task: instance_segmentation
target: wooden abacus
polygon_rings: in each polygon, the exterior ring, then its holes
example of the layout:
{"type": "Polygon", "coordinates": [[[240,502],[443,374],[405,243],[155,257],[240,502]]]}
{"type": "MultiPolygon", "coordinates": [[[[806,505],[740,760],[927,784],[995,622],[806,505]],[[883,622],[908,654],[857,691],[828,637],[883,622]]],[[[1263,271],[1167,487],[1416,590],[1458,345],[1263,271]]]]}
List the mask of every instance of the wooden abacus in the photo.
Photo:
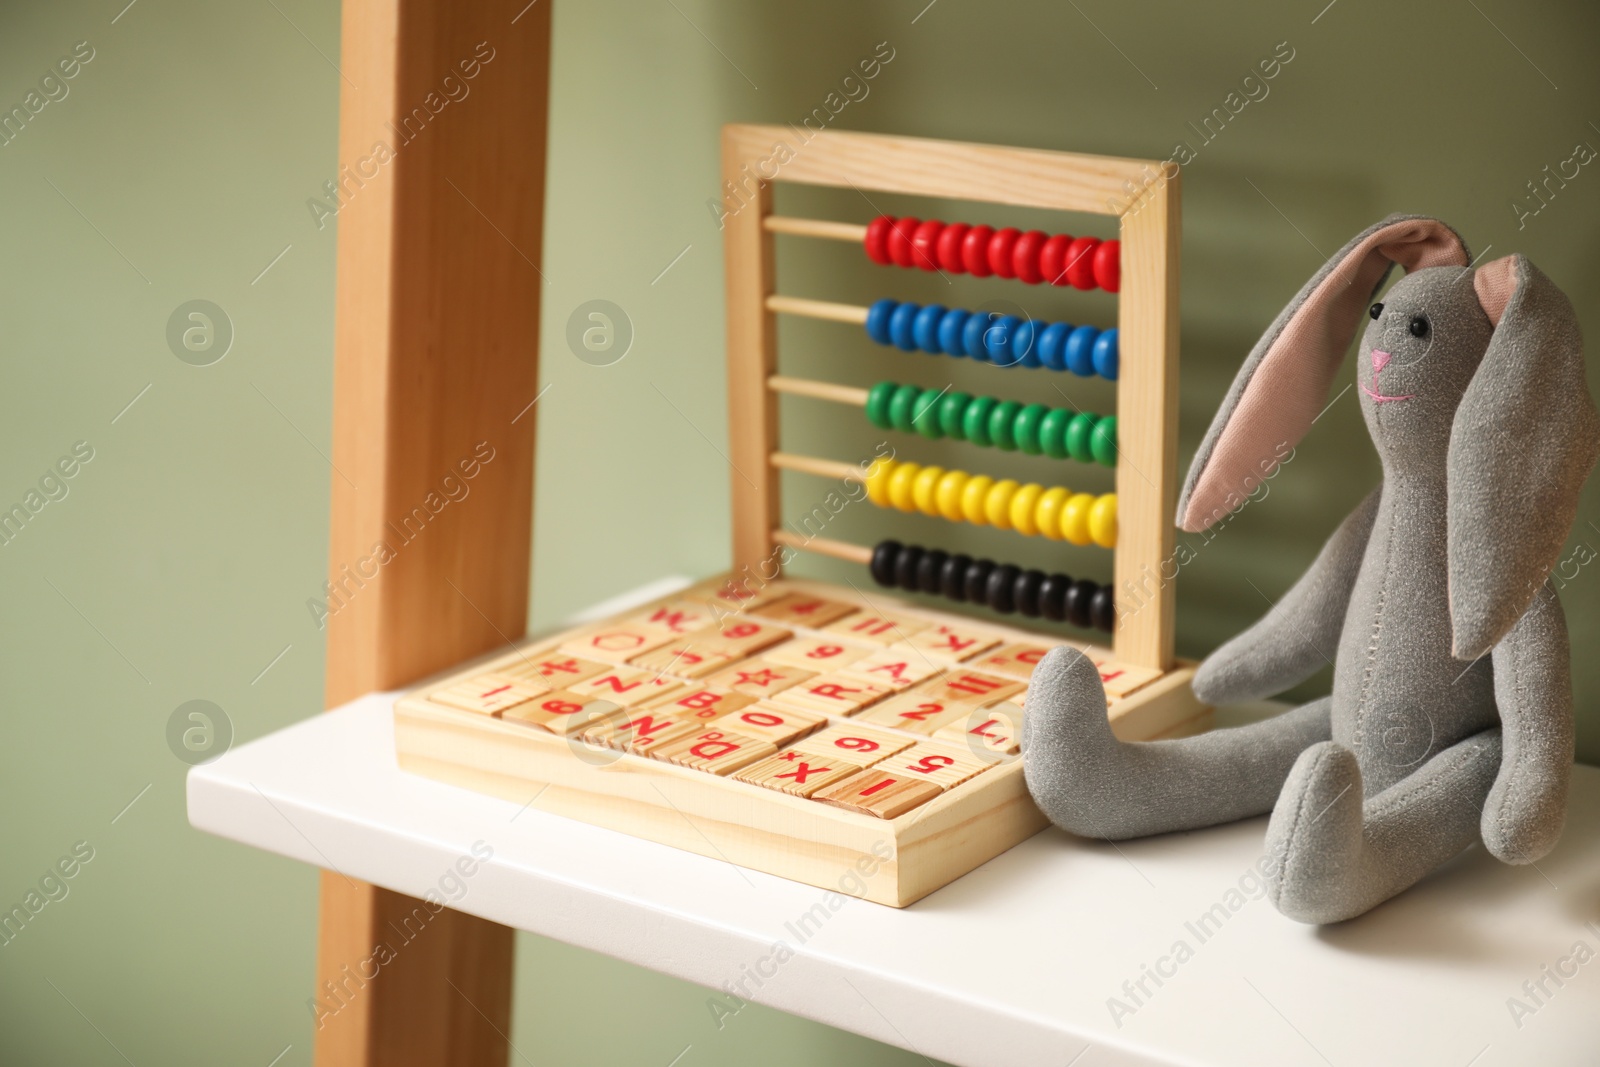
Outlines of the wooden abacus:
{"type": "Polygon", "coordinates": [[[881,217],[866,225],[773,216],[771,183],[785,181],[1108,215],[1130,184],[1141,187],[1159,163],[838,132],[814,134],[762,181],[792,130],[735,124],[723,132],[723,177],[749,197],[725,222],[734,568],[731,573],[641,609],[479,662],[396,704],[396,749],[403,768],[752,868],[902,907],[988,860],[1047,824],[1027,794],[1019,750],[1028,674],[1056,639],[780,574],[786,553],[803,548],[867,565],[877,582],[1112,632],[1113,649],[1082,646],[1102,669],[1113,730],[1130,740],[1200,729],[1206,718],[1188,686],[1193,667],[1173,662],[1172,584],[1162,576],[1174,543],[1178,209],[1176,179],[1147,187],[1135,211],[1121,213],[1119,242],[881,217]],[[864,308],[776,294],[773,240],[779,234],[861,242],[874,261],[1119,291],[1118,327],[1104,331],[887,302],[864,308]],[[1114,418],[883,383],[869,390],[777,375],[776,315],[799,314],[864,325],[876,341],[1006,365],[1099,374],[1119,382],[1114,418]],[[874,548],[782,530],[778,482],[782,470],[861,480],[874,503],[1115,549],[1112,585],[884,541],[874,548]],[[1100,497],[887,460],[868,467],[780,451],[777,397],[785,393],[862,406],[876,426],[1116,466],[1116,493],[1100,497]],[[1135,602],[1115,610],[1113,587],[1135,602]]]}
{"type": "MultiPolygon", "coordinates": [[[[1010,232],[1011,242],[982,239],[989,227],[946,227],[932,238],[933,225],[869,227],[772,215],[772,185],[749,180],[793,134],[782,127],[730,125],[723,132],[723,178],[730,188],[750,191],[750,200],[725,221],[731,458],[739,472],[732,479],[735,574],[767,567],[778,546],[805,547],[868,565],[872,550],[815,538],[805,545],[780,527],[779,468],[845,478],[851,466],[787,455],[779,450],[776,395],[788,391],[855,403],[859,396],[827,383],[798,382],[777,375],[777,313],[801,314],[867,325],[870,310],[776,295],[774,233],[853,241],[886,246],[873,257],[928,269],[953,267],[948,233],[963,233],[961,266],[976,274],[986,263],[968,250],[980,244],[997,271],[1033,284],[1067,282],[1080,289],[1109,282],[1119,294],[1116,369],[1109,376],[1117,381],[1116,547],[1112,587],[1138,606],[1125,605],[1112,639],[1116,660],[1164,672],[1173,668],[1174,588],[1162,571],[1171,567],[1175,546],[1178,314],[1179,192],[1177,176],[1150,185],[1149,176],[1164,173],[1157,162],[827,131],[814,137],[780,167],[777,181],[1116,216],[1130,188],[1143,188],[1134,210],[1122,215],[1117,243],[1010,232]]],[[[1043,350],[1046,329],[1038,329],[1034,352],[1015,355],[1014,365],[1064,367],[1067,361],[1043,350]]]]}

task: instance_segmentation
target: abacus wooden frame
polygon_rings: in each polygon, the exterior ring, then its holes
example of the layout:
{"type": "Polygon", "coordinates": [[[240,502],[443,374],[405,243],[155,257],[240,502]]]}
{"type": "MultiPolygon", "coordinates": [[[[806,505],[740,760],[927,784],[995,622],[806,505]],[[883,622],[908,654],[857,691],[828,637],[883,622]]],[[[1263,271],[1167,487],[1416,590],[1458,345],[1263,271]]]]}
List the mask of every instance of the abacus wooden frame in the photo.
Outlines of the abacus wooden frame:
{"type": "Polygon", "coordinates": [[[770,574],[779,557],[780,476],[770,457],[778,450],[777,394],[768,384],[777,371],[776,317],[766,300],[775,293],[774,233],[765,225],[772,212],[772,182],[791,182],[1095,214],[1118,218],[1122,268],[1118,307],[1120,362],[1117,408],[1120,453],[1116,475],[1119,523],[1113,582],[1118,599],[1139,598],[1137,609],[1123,612],[1112,640],[1116,660],[1165,671],[1173,669],[1174,589],[1162,576],[1175,547],[1179,244],[1181,231],[1178,174],[1167,175],[1161,162],[838,131],[815,132],[799,144],[792,128],[734,123],[723,128],[722,153],[723,188],[737,190],[743,204],[724,218],[728,343],[729,441],[732,455],[733,572],[770,574]],[[776,170],[769,182],[758,176],[776,170]]]}

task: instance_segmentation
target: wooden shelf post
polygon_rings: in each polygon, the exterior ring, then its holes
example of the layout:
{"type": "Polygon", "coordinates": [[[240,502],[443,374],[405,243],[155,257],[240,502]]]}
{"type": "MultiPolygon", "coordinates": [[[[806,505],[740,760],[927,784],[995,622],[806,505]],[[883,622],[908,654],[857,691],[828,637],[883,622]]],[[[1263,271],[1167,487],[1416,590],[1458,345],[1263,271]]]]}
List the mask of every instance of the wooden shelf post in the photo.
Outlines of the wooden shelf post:
{"type": "MultiPolygon", "coordinates": [[[[393,688],[522,635],[527,615],[544,185],[551,0],[455,5],[442,0],[345,0],[342,13],[333,456],[326,702],[331,708],[371,690],[393,688]]],[[[322,881],[314,1056],[320,1067],[489,1067],[507,1062],[513,930],[326,871],[322,881]]]]}

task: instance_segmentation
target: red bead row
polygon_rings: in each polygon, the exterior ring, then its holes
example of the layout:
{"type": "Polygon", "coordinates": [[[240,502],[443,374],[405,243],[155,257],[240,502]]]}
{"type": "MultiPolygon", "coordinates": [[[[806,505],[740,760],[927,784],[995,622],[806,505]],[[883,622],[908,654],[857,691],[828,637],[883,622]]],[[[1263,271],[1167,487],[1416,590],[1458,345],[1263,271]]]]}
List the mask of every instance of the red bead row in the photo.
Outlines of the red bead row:
{"type": "Polygon", "coordinates": [[[864,245],[868,255],[876,264],[971,274],[978,277],[997,276],[1033,284],[1069,285],[1080,290],[1097,288],[1116,293],[1120,285],[1120,241],[1058,234],[1052,236],[1038,230],[1022,231],[1013,227],[996,230],[988,226],[880,216],[868,225],[864,245]]]}

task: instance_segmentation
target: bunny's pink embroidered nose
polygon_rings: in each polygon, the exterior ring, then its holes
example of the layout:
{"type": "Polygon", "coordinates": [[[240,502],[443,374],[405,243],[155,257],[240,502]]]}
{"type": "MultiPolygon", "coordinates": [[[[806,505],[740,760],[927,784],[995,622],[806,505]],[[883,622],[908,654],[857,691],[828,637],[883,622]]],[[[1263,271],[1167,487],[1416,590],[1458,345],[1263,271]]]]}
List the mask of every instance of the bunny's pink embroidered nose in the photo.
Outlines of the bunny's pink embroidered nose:
{"type": "Polygon", "coordinates": [[[1374,349],[1371,353],[1372,366],[1374,377],[1391,361],[1392,357],[1390,352],[1374,349]]]}

